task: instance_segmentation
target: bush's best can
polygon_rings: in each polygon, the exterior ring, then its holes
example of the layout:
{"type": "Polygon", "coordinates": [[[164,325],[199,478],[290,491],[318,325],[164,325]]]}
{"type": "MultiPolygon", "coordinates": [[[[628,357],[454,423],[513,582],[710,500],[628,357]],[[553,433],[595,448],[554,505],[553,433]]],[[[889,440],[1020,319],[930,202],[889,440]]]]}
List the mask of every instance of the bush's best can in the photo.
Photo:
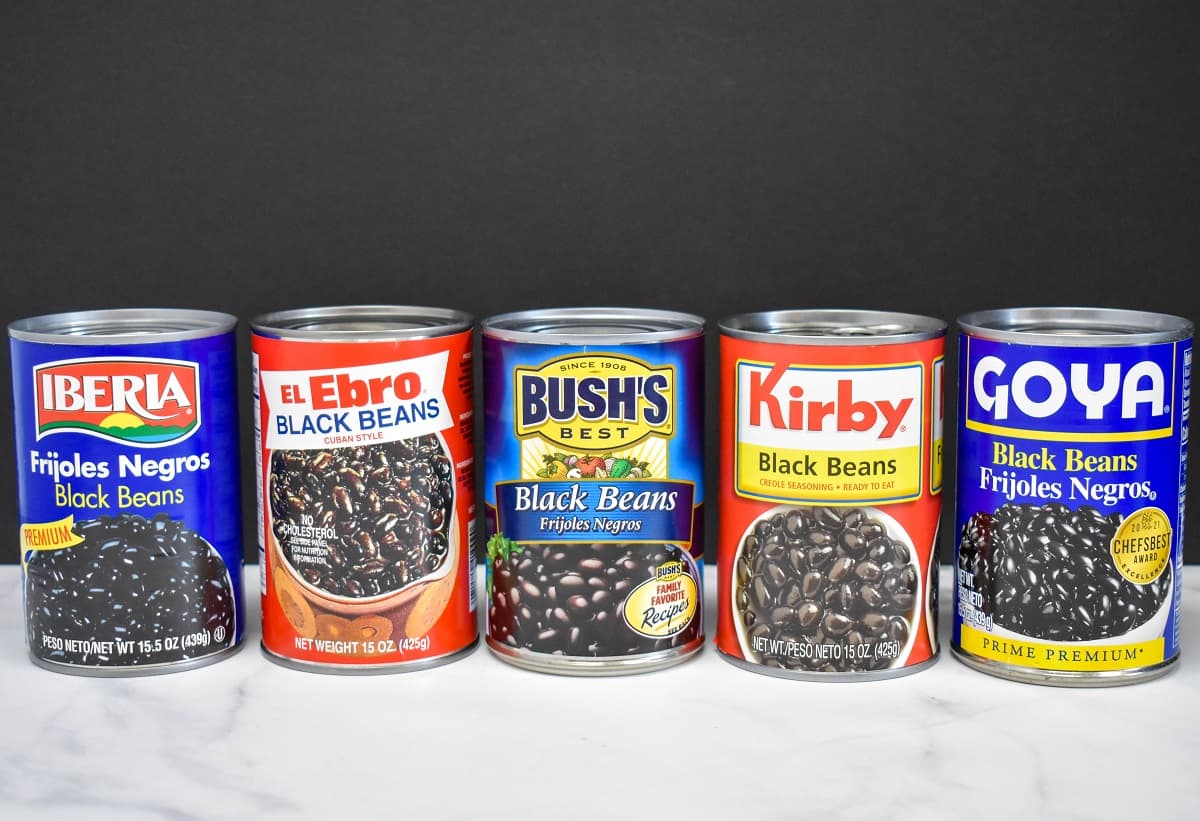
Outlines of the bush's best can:
{"type": "Polygon", "coordinates": [[[960,317],[958,478],[953,649],[960,660],[984,672],[1032,683],[1084,686],[1134,683],[1164,674],[1179,657],[1182,555],[1192,323],[1174,316],[1123,310],[1078,308],[1021,308],[978,312],[960,317]]]}
{"type": "Polygon", "coordinates": [[[488,645],[503,660],[534,670],[581,676],[641,672],[680,662],[703,647],[701,592],[703,428],[702,421],[703,319],[669,311],[610,308],[575,308],[521,312],[494,317],[484,323],[486,453],[485,482],[488,525],[488,645]]]}
{"type": "Polygon", "coordinates": [[[94,675],[134,675],[180,670],[216,661],[240,646],[243,628],[242,561],[234,329],[237,319],[226,314],[188,310],[118,309],[59,314],[20,320],[10,325],[19,488],[20,539],[27,647],[36,664],[56,671],[94,675]]]}
{"type": "Polygon", "coordinates": [[[718,549],[718,647],[727,659],[748,670],[785,677],[824,680],[857,680],[904,675],[936,660],[937,537],[942,485],[942,396],[945,323],[923,316],[859,310],[794,310],[741,315],[721,322],[721,426],[720,527],[718,549]]]}
{"type": "Polygon", "coordinates": [[[285,311],[262,316],[253,321],[252,354],[258,479],[264,649],[270,658],[290,666],[324,672],[389,672],[418,669],[454,660],[469,651],[477,641],[472,541],[474,529],[471,317],[459,311],[408,306],[350,306],[285,311]]]}

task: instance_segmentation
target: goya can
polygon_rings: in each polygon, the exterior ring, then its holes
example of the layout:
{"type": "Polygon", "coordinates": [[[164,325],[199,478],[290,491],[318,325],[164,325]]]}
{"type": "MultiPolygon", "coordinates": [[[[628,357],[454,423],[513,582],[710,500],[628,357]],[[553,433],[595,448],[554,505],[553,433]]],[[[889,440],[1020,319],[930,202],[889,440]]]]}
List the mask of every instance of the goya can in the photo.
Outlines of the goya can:
{"type": "Polygon", "coordinates": [[[717,645],[725,658],[744,669],[783,677],[820,680],[859,680],[903,675],[930,665],[937,657],[937,532],[941,507],[943,422],[942,407],[945,322],[917,315],[862,310],[791,310],[740,315],[721,322],[721,451],[717,645]]]}
{"type": "Polygon", "coordinates": [[[471,316],[456,310],[408,306],[369,305],[288,310],[260,316],[253,321],[252,352],[264,651],[273,661],[317,672],[368,673],[420,669],[458,659],[477,644],[473,549],[474,492],[471,316]]]}
{"type": "Polygon", "coordinates": [[[703,319],[670,311],[611,308],[573,308],[504,314],[484,321],[486,467],[488,646],[505,661],[533,670],[582,676],[643,672],[679,662],[702,648],[701,577],[703,480],[703,319]]]}
{"type": "Polygon", "coordinates": [[[1075,686],[1126,684],[1150,679],[1168,671],[1179,656],[1181,583],[1192,324],[1180,317],[1124,310],[1077,308],[1021,308],[978,312],[961,317],[955,610],[952,646],[959,659],[979,670],[1018,681],[1075,686]]]}
{"type": "Polygon", "coordinates": [[[20,320],[9,325],[12,359],[26,640],[32,661],[51,670],[88,675],[129,675],[169,672],[214,662],[240,646],[243,628],[242,561],[234,316],[202,310],[117,309],[56,314],[20,320]]]}

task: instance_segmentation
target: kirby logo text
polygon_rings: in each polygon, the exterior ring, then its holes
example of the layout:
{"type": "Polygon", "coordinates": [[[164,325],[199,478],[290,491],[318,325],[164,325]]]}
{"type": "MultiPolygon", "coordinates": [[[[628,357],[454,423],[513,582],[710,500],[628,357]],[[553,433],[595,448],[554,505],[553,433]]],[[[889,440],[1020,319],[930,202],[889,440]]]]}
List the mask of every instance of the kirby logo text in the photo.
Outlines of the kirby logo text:
{"type": "Polygon", "coordinates": [[[830,435],[857,434],[888,442],[911,425],[913,430],[920,431],[920,407],[922,383],[920,369],[904,368],[869,370],[801,368],[785,364],[744,363],[739,363],[739,399],[744,408],[743,424],[747,427],[830,435]]]}

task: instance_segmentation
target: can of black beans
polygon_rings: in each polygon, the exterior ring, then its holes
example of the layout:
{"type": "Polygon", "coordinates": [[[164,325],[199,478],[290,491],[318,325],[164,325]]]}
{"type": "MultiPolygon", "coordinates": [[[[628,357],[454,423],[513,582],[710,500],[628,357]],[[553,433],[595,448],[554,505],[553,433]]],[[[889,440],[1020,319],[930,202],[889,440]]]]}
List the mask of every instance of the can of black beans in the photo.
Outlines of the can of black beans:
{"type": "Polygon", "coordinates": [[[974,312],[960,318],[958,473],[955,610],[952,644],[958,658],[973,668],[1016,681],[1067,686],[1102,686],[1142,682],[1168,672],[1179,658],[1181,585],[1192,324],[1180,317],[1126,310],[1083,308],[1021,308],[974,312]]]}
{"type": "Polygon", "coordinates": [[[50,670],[87,675],[135,675],[171,672],[212,663],[240,647],[243,629],[242,558],[236,392],[235,318],[224,313],[172,309],[114,309],[57,314],[19,320],[10,325],[26,640],[33,662],[50,670]]]}
{"type": "Polygon", "coordinates": [[[270,659],[297,669],[337,673],[384,673],[421,669],[460,659],[477,644],[473,549],[474,526],[472,358],[472,318],[461,311],[426,307],[365,305],[291,310],[262,315],[252,322],[252,355],[264,651],[270,659]]]}
{"type": "Polygon", "coordinates": [[[669,311],[614,308],[571,308],[520,312],[493,317],[483,323],[485,395],[488,645],[504,661],[537,671],[575,675],[607,675],[642,672],[676,664],[702,648],[701,581],[703,469],[703,318],[669,311]]]}
{"type": "Polygon", "coordinates": [[[937,655],[937,540],[942,484],[944,321],[918,315],[862,310],[790,310],[739,315],[721,322],[721,452],[717,646],[727,660],[747,670],[790,678],[830,681],[868,680],[910,674],[935,662],[937,655]]]}

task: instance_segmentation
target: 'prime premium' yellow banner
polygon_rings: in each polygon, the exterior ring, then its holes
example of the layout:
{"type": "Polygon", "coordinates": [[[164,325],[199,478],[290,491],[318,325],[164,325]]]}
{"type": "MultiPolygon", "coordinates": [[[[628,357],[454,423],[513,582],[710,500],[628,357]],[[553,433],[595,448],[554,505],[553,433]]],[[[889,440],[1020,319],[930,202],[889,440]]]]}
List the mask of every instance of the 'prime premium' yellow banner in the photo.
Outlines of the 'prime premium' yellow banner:
{"type": "Polygon", "coordinates": [[[1164,660],[1164,638],[1159,638],[1139,643],[1083,646],[1076,644],[1062,644],[1026,641],[995,636],[964,624],[961,628],[961,648],[973,655],[1009,664],[1033,668],[1066,671],[1101,671],[1129,669],[1154,665],[1164,660]]]}

